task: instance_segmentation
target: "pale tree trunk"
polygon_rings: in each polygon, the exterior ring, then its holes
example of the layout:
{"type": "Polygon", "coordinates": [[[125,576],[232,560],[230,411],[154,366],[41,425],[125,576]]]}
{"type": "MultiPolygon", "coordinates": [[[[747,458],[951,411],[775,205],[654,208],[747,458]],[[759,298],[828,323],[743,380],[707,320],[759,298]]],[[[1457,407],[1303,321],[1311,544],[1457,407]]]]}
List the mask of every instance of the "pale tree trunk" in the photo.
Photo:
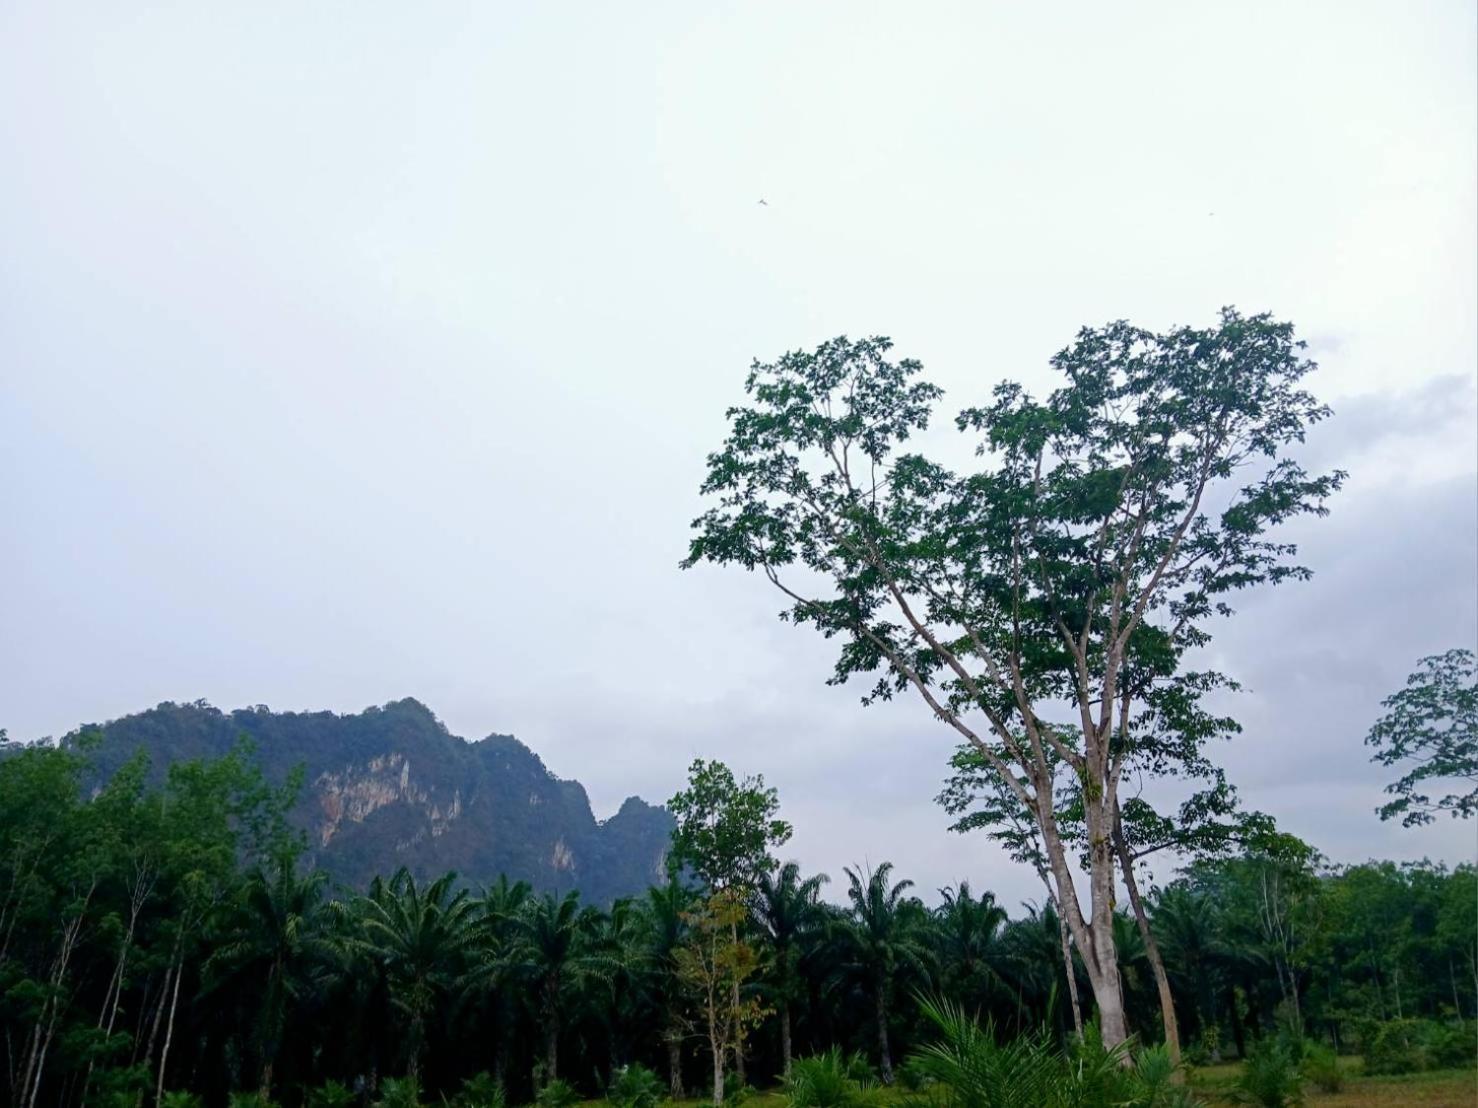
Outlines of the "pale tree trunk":
{"type": "MultiPolygon", "coordinates": [[[[735,1077],[739,1087],[742,1088],[746,1083],[744,1048],[739,1024],[735,1022],[734,1026],[735,1030],[732,1047],[735,1077]]],[[[732,1012],[736,1021],[741,1004],[740,985],[737,979],[732,982],[731,995],[732,1012]]],[[[737,922],[731,922],[731,939],[736,949],[739,942],[737,930],[737,922]]]]}
{"type": "Polygon", "coordinates": [[[157,1108],[162,1101],[169,1052],[171,1045],[181,981],[183,976],[183,954],[181,954],[177,962],[169,1007],[169,1011],[161,1053],[157,1079],[155,1104],[157,1108]]]}
{"type": "Polygon", "coordinates": [[[711,1036],[711,1051],[713,1058],[713,1087],[712,1094],[714,1108],[720,1108],[724,1099],[724,1073],[723,1069],[724,1049],[722,1044],[717,1042],[715,1036],[711,1036]]]}
{"type": "Polygon", "coordinates": [[[1086,804],[1090,852],[1090,919],[1084,920],[1063,842],[1057,828],[1050,784],[1037,784],[1037,818],[1043,834],[1043,844],[1055,883],[1060,916],[1073,935],[1089,977],[1105,1046],[1113,1048],[1127,1040],[1128,1031],[1112,927],[1113,888],[1117,865],[1109,844],[1110,828],[1106,827],[1100,803],[1086,804]]]}
{"type": "Polygon", "coordinates": [[[62,930],[60,944],[49,981],[49,994],[38,1015],[22,1083],[21,1097],[17,1099],[17,1104],[32,1108],[38,1099],[47,1055],[54,1038],[63,1003],[63,998],[72,955],[75,949],[96,884],[95,879],[83,899],[77,913],[62,930]]]}
{"type": "Polygon", "coordinates": [[[1049,899],[1057,913],[1059,936],[1069,1002],[1071,1007],[1075,1038],[1081,1042],[1083,1031],[1081,1007],[1071,949],[1069,933],[1055,895],[1048,884],[1049,899]]]}
{"type": "Polygon", "coordinates": [[[1157,988],[1167,1049],[1178,1074],[1181,1057],[1178,1023],[1168,977],[1158,945],[1150,927],[1134,871],[1134,863],[1124,838],[1121,824],[1116,817],[1114,839],[1133,913],[1150,963],[1157,988]]]}

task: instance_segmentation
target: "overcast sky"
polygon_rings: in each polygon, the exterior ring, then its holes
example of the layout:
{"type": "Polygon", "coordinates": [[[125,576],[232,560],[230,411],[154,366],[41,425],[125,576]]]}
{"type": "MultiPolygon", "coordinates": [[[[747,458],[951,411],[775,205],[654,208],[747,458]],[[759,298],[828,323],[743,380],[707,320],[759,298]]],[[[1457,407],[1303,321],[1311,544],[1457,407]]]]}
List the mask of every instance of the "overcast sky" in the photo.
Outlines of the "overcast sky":
{"type": "Polygon", "coordinates": [[[1384,772],[1368,764],[1362,735],[1420,656],[1478,640],[1478,291],[1475,287],[1478,36],[1473,2],[1192,5],[838,4],[17,3],[0,8],[0,726],[29,739],[176,699],[350,711],[410,694],[463,736],[514,732],[609,814],[625,795],[670,796],[693,755],[721,758],[778,786],[808,868],[890,859],[927,892],[965,876],[1016,903],[1041,887],[981,843],[949,835],[934,798],[951,739],[913,703],[864,710],[855,689],[827,688],[828,647],[775,621],[776,597],[742,572],[679,571],[706,452],[718,444],[748,363],[839,335],[887,334],[947,389],[946,412],[982,399],[1002,377],[1051,388],[1046,361],[1083,323],[1208,324],[1224,303],[1293,320],[1323,366],[1310,385],[1338,414],[1309,440],[1308,459],[1351,471],[1329,517],[1297,528],[1314,581],[1247,598],[1213,653],[1249,689],[1234,706],[1247,732],[1223,757],[1246,797],[1338,860],[1474,856],[1472,823],[1408,832],[1374,817],[1384,772]]]}

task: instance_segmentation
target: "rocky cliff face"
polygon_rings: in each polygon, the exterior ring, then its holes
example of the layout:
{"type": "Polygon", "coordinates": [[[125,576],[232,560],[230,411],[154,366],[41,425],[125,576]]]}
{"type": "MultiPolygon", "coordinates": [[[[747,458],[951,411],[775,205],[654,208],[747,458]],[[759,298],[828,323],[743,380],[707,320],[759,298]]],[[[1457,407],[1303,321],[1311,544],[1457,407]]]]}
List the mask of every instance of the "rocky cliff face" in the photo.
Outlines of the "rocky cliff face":
{"type": "Polygon", "coordinates": [[[413,700],[401,700],[351,716],[328,713],[275,713],[260,707],[226,713],[204,704],[169,704],[96,727],[104,736],[95,760],[104,776],[142,747],[159,775],[174,761],[223,755],[243,734],[251,739],[267,778],[278,782],[300,764],[306,781],[294,817],[307,836],[312,861],[346,884],[363,885],[376,873],[388,874],[403,864],[422,877],[453,870],[472,883],[492,881],[502,872],[547,891],[579,889],[586,898],[602,904],[660,882],[672,819],[666,811],[631,797],[611,819],[597,823],[582,785],[553,776],[534,753],[511,736],[494,735],[473,743],[451,735],[427,708],[413,700]]]}

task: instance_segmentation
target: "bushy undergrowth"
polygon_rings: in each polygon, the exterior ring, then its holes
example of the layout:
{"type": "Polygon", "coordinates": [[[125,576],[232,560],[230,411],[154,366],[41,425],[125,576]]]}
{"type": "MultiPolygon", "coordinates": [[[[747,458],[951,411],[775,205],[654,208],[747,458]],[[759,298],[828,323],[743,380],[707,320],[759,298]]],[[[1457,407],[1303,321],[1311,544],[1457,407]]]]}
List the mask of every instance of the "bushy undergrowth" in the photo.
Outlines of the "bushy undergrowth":
{"type": "Polygon", "coordinates": [[[420,1091],[418,1082],[410,1077],[386,1079],[381,1085],[379,1098],[376,1103],[377,1108],[421,1108],[420,1091]]]}
{"type": "Polygon", "coordinates": [[[792,1108],[854,1108],[869,1101],[869,1091],[875,1082],[871,1068],[859,1055],[844,1056],[837,1047],[826,1052],[794,1061],[791,1074],[785,1085],[785,1091],[792,1108]]]}
{"type": "Polygon", "coordinates": [[[469,1077],[464,1080],[453,1102],[456,1108],[505,1108],[506,1098],[504,1090],[500,1082],[487,1072],[483,1071],[469,1077]]]}
{"type": "Polygon", "coordinates": [[[348,1108],[358,1100],[354,1093],[340,1081],[330,1080],[323,1085],[308,1092],[305,1101],[307,1108],[348,1108]]]}
{"type": "Polygon", "coordinates": [[[1376,1075],[1397,1075],[1433,1069],[1472,1066],[1478,1058],[1478,1024],[1473,1021],[1446,1023],[1433,1020],[1401,1019],[1387,1021],[1367,1027],[1362,1034],[1365,1073],[1376,1075]]]}
{"type": "Polygon", "coordinates": [[[982,1027],[960,1008],[947,1002],[922,1001],[922,1011],[938,1031],[941,1040],[916,1052],[909,1063],[932,1092],[929,1101],[953,1108],[1098,1108],[1111,1104],[1127,1108],[1187,1108],[1197,1103],[1188,1091],[1174,1082],[1175,1069],[1167,1052],[1158,1047],[1142,1051],[1130,1066],[1127,1046],[1106,1049],[1096,1027],[1089,1026],[1082,1040],[1063,1053],[1044,1033],[1024,1034],[1003,1043],[997,1041],[990,1026],[982,1027]]]}
{"type": "Polygon", "coordinates": [[[618,1070],[607,1092],[607,1100],[617,1108],[654,1108],[663,1098],[665,1090],[662,1082],[654,1071],[639,1064],[630,1064],[618,1070]]]}
{"type": "Polygon", "coordinates": [[[555,1078],[546,1082],[538,1092],[535,1101],[538,1108],[569,1108],[583,1100],[578,1091],[562,1079],[555,1078]]]}
{"type": "Polygon", "coordinates": [[[1232,1095],[1237,1102],[1264,1108],[1291,1108],[1303,1103],[1301,1081],[1298,1062],[1292,1047],[1282,1039],[1268,1038],[1254,1045],[1249,1052],[1232,1095]]]}
{"type": "Polygon", "coordinates": [[[1323,1093],[1337,1093],[1343,1088],[1345,1079],[1335,1051],[1330,1047],[1322,1044],[1308,1043],[1304,1049],[1300,1067],[1301,1075],[1323,1093]]]}

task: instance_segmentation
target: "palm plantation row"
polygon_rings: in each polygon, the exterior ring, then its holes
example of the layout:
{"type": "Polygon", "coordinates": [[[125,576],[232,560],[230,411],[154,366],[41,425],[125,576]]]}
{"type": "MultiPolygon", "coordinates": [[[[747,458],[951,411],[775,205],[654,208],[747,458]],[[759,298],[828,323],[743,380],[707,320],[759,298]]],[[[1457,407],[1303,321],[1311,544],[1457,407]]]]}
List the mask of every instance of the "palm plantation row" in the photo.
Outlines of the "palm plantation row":
{"type": "MultiPolygon", "coordinates": [[[[171,1089],[190,1089],[215,1102],[244,1089],[293,1103],[328,1080],[372,1094],[387,1078],[406,1076],[433,1095],[482,1072],[519,1100],[561,1078],[593,1096],[628,1062],[663,1071],[671,1095],[772,1082],[798,1057],[835,1047],[863,1055],[886,1082],[899,1059],[933,1036],[920,1004],[932,996],[988,1023],[1002,1039],[1038,1032],[1068,1043],[1089,1011],[1075,1009],[1057,916],[1048,905],[1009,916],[987,891],[914,889],[887,864],[847,869],[835,886],[768,852],[788,832],[761,781],[735,784],[720,765],[695,766],[695,785],[673,801],[681,817],[673,857],[687,860],[667,883],[605,908],[503,879],[477,890],[449,874],[426,882],[403,871],[356,894],[299,865],[299,840],[285,822],[291,791],[266,786],[244,750],[216,762],[174,765],[162,787],[150,786],[142,762],[133,762],[89,799],[83,755],[41,746],[0,759],[0,1018],[12,1104],[156,1103],[171,1089]],[[738,843],[758,847],[742,887],[693,878],[706,853],[738,843]],[[734,918],[718,914],[725,895],[742,909],[734,918]],[[703,780],[725,786],[704,801],[703,780]]],[[[1372,864],[1333,874],[1307,856],[1238,856],[1195,868],[1151,897],[1151,921],[1171,974],[1180,1021],[1199,1056],[1240,1053],[1253,1041],[1290,1027],[1351,1046],[1398,1020],[1471,1018],[1475,1012],[1474,871],[1372,864]]],[[[1146,1042],[1161,1037],[1156,993],[1134,921],[1119,913],[1114,924],[1131,1028],[1146,1042]]],[[[1086,973],[1074,951],[1071,974],[1081,988],[1086,973]]]]}

